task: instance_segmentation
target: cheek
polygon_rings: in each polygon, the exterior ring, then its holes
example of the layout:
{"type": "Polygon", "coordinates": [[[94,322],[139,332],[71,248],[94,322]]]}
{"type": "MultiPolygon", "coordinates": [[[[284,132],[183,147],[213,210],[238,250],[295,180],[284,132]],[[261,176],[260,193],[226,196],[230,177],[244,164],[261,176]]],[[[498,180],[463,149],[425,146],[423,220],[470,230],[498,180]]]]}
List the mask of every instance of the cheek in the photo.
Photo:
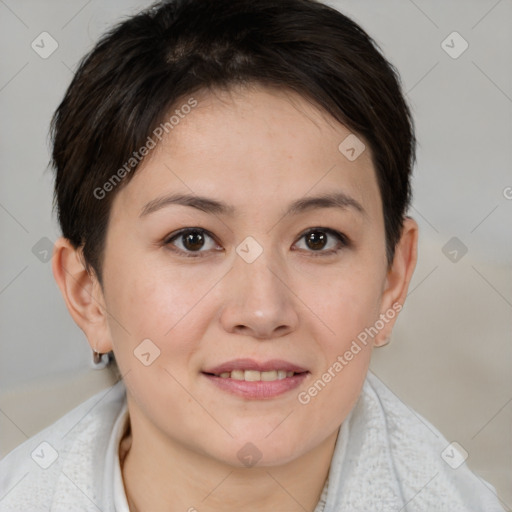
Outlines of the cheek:
{"type": "Polygon", "coordinates": [[[365,268],[353,268],[334,279],[331,280],[327,289],[328,293],[318,294],[314,300],[319,316],[330,329],[324,329],[329,335],[328,351],[331,355],[345,349],[361,333],[368,327],[374,324],[378,317],[380,308],[382,278],[369,266],[365,268]]]}
{"type": "Polygon", "coordinates": [[[132,263],[130,268],[120,266],[110,272],[109,281],[108,309],[110,314],[109,323],[115,349],[130,367],[130,357],[144,339],[150,339],[160,351],[160,357],[172,352],[173,358],[191,348],[197,318],[191,321],[202,291],[189,286],[183,276],[179,278],[172,272],[159,272],[156,267],[138,268],[132,263]]]}
{"type": "MultiPolygon", "coordinates": [[[[119,272],[112,274],[112,280],[118,283],[115,296],[111,295],[110,309],[113,317],[109,320],[117,362],[125,382],[138,406],[149,417],[157,417],[162,414],[161,404],[169,404],[169,410],[174,411],[189,407],[189,398],[180,383],[188,387],[190,364],[190,360],[196,349],[201,336],[198,318],[200,291],[194,292],[185,286],[184,282],[161,273],[157,275],[156,269],[137,272],[133,266],[131,273],[119,272]]],[[[170,422],[171,418],[164,413],[165,421],[170,422]]]]}
{"type": "Polygon", "coordinates": [[[375,324],[379,316],[383,275],[378,261],[361,257],[334,282],[328,300],[330,326],[335,333],[324,340],[323,350],[326,361],[313,389],[306,390],[309,397],[318,389],[322,390],[317,404],[317,408],[329,411],[330,418],[335,422],[345,417],[357,400],[369,367],[373,344],[373,340],[367,329],[375,324]],[[332,410],[332,404],[341,404],[332,410]]]}

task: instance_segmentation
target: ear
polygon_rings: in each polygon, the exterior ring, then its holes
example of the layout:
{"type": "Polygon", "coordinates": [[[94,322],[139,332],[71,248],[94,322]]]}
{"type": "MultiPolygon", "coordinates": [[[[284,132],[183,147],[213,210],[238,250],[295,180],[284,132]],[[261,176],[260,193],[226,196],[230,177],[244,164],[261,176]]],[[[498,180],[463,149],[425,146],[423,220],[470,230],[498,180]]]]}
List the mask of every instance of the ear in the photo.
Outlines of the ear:
{"type": "Polygon", "coordinates": [[[401,238],[395,249],[393,261],[387,272],[382,297],[380,318],[385,325],[374,338],[374,345],[378,347],[387,344],[398,315],[404,304],[410,282],[416,265],[417,257],[418,225],[412,218],[408,217],[404,220],[401,238]]]}
{"type": "Polygon", "coordinates": [[[112,350],[111,336],[108,326],[106,308],[102,289],[94,273],[90,273],[86,270],[81,249],[75,249],[66,238],[60,237],[55,243],[52,261],[53,274],[65,301],[67,308],[75,322],[85,334],[92,349],[100,353],[106,353],[112,350]]]}

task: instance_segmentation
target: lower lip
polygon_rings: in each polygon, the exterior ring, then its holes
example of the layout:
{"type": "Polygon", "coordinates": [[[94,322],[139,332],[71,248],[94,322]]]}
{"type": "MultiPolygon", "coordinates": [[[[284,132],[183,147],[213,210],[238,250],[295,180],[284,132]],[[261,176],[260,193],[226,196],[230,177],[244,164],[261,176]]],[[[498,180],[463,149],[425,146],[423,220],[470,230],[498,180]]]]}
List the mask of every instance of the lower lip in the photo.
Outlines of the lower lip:
{"type": "Polygon", "coordinates": [[[209,374],[203,373],[212,383],[221,389],[235,395],[250,399],[268,399],[276,397],[298,387],[310,372],[304,372],[281,380],[269,381],[253,381],[237,380],[229,378],[223,378],[209,374]]]}

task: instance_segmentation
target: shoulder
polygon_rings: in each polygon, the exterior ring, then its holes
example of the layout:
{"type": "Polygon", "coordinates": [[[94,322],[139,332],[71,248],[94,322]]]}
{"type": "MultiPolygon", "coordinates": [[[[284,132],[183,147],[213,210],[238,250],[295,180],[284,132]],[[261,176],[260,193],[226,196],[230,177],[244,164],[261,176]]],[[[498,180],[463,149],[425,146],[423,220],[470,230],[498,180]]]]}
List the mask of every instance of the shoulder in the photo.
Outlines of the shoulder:
{"type": "Polygon", "coordinates": [[[0,462],[0,508],[1,512],[57,510],[98,510],[94,502],[99,498],[102,482],[102,468],[106,450],[115,421],[126,401],[126,390],[122,380],[89,398],[42,431],[28,439],[4,457],[0,462]]]}
{"type": "Polygon", "coordinates": [[[418,511],[439,509],[454,511],[484,510],[488,512],[503,512],[492,486],[470,471],[466,463],[467,453],[460,445],[448,441],[436,427],[407,405],[374,374],[369,372],[361,396],[353,415],[352,422],[364,421],[377,440],[384,444],[380,449],[386,453],[387,464],[397,482],[397,488],[411,511],[418,511]],[[382,435],[377,436],[377,428],[382,435]]]}

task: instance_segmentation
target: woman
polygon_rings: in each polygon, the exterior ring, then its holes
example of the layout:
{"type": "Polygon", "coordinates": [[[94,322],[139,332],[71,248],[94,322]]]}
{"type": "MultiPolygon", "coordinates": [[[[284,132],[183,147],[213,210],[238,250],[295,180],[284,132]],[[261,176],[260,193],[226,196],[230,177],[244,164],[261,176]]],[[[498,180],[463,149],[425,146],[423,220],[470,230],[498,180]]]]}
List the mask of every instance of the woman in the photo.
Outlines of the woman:
{"type": "Polygon", "coordinates": [[[2,461],[2,510],[230,511],[235,509],[299,511],[502,510],[495,496],[464,464],[464,454],[389,392],[368,369],[373,348],[386,344],[406,297],[416,262],[418,226],[406,213],[411,199],[410,177],[416,154],[413,124],[396,72],[364,30],[336,10],[310,0],[176,0],[155,5],[109,31],[83,61],[53,119],[53,164],[56,172],[55,197],[62,234],[54,250],[53,271],[71,316],[86,335],[96,358],[113,352],[122,379],[17,448],[2,461]]]}

